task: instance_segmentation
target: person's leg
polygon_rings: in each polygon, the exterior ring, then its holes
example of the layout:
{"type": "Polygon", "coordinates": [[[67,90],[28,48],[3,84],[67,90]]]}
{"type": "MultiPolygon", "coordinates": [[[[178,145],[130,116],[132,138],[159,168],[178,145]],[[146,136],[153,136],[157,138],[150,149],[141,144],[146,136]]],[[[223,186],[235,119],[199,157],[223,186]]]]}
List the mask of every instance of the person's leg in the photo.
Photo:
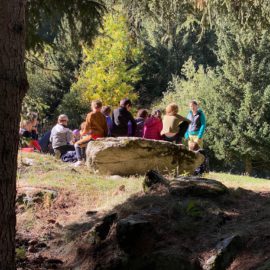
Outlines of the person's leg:
{"type": "Polygon", "coordinates": [[[76,144],[75,143],[75,148],[76,156],[78,161],[82,161],[82,157],[83,159],[82,154],[82,150],[80,146],[76,144]]]}
{"type": "Polygon", "coordinates": [[[83,160],[85,159],[85,152],[87,144],[89,141],[94,140],[91,137],[87,136],[87,138],[84,138],[78,141],[75,145],[76,156],[78,160],[74,165],[76,167],[78,167],[84,164],[83,160]]]}
{"type": "Polygon", "coordinates": [[[175,140],[176,142],[176,136],[169,137],[165,135],[164,135],[163,139],[168,142],[172,142],[172,144],[175,140]]]}
{"type": "Polygon", "coordinates": [[[197,135],[189,135],[189,142],[194,142],[198,144],[201,150],[202,148],[203,150],[203,139],[199,139],[197,135]]]}
{"type": "Polygon", "coordinates": [[[81,149],[82,153],[82,157],[85,161],[86,159],[86,147],[82,147],[81,149]]]}
{"type": "Polygon", "coordinates": [[[188,142],[188,146],[189,150],[192,149],[193,143],[194,145],[193,136],[191,135],[189,135],[188,142]]]}
{"type": "Polygon", "coordinates": [[[73,145],[64,145],[59,147],[58,147],[55,149],[54,150],[55,154],[57,152],[56,150],[60,151],[61,155],[61,156],[68,152],[69,151],[73,151],[75,150],[73,145]]]}

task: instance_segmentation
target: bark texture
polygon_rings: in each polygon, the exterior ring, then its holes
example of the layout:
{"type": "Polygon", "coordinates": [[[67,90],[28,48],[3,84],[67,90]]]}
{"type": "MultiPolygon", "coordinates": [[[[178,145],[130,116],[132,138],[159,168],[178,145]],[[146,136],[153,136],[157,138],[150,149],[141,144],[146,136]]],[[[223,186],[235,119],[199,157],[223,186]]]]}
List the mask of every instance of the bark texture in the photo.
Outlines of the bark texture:
{"type": "Polygon", "coordinates": [[[25,10],[26,0],[1,0],[0,3],[0,269],[11,270],[16,269],[15,262],[15,230],[16,222],[15,207],[16,185],[17,157],[19,136],[18,133],[21,106],[22,100],[26,92],[28,86],[26,76],[24,64],[25,46],[25,10]]]}

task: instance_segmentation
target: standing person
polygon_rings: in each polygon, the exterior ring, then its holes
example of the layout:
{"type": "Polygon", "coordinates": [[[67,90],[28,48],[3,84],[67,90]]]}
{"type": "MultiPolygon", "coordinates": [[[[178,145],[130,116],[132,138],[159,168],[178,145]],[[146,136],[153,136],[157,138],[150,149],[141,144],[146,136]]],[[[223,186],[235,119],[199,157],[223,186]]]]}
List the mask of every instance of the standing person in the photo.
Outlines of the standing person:
{"type": "Polygon", "coordinates": [[[111,116],[111,107],[109,106],[103,106],[101,112],[105,115],[108,129],[108,134],[107,134],[110,138],[111,136],[111,135],[113,124],[111,116]]]}
{"type": "Polygon", "coordinates": [[[163,126],[161,116],[161,111],[159,110],[155,110],[149,118],[145,120],[143,134],[143,138],[148,139],[158,140],[162,140],[161,133],[163,126]]]}
{"type": "Polygon", "coordinates": [[[206,125],[206,120],[205,116],[203,112],[198,106],[198,105],[197,101],[193,100],[189,103],[190,108],[190,112],[189,112],[187,117],[190,121],[191,122],[185,135],[185,138],[189,140],[189,144],[194,142],[199,144],[200,148],[203,148],[203,136],[205,131],[206,125]]]}
{"type": "Polygon", "coordinates": [[[173,103],[170,103],[166,108],[166,114],[163,119],[163,128],[161,132],[161,135],[163,135],[164,140],[171,142],[175,142],[176,144],[180,144],[188,128],[189,124],[191,121],[188,119],[178,114],[179,109],[177,104],[173,103]]]}
{"type": "Polygon", "coordinates": [[[135,135],[137,125],[135,120],[130,112],[132,105],[131,101],[126,98],[120,101],[120,107],[114,110],[112,116],[113,125],[112,132],[112,136],[117,137],[123,137],[128,136],[128,123],[130,120],[132,128],[131,131],[131,136],[135,135]]]}
{"type": "Polygon", "coordinates": [[[75,143],[75,146],[76,156],[78,160],[75,164],[76,167],[79,166],[83,164],[83,150],[85,150],[87,146],[88,142],[92,141],[90,140],[95,140],[99,138],[106,137],[108,133],[108,129],[107,125],[106,118],[101,112],[102,105],[102,101],[96,100],[91,103],[92,112],[89,113],[86,118],[86,121],[84,129],[82,133],[82,139],[81,139],[75,143]]]}
{"type": "Polygon", "coordinates": [[[140,109],[137,114],[137,118],[135,119],[137,126],[135,134],[135,137],[143,137],[143,132],[145,120],[147,119],[148,115],[148,113],[146,109],[140,109]]]}
{"type": "Polygon", "coordinates": [[[52,147],[57,158],[59,158],[67,152],[70,151],[74,151],[74,146],[70,144],[72,140],[73,134],[72,136],[72,132],[67,126],[68,122],[68,118],[66,114],[62,114],[60,115],[59,115],[57,124],[53,127],[51,131],[50,140],[52,143],[52,147]]]}

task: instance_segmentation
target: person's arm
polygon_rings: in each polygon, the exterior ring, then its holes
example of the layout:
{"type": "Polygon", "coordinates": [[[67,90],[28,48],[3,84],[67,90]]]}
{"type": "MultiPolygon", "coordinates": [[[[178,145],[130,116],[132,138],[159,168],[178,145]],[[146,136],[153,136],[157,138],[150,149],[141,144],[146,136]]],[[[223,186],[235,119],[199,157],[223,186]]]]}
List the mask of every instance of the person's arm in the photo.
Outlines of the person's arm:
{"type": "Polygon", "coordinates": [[[50,142],[54,141],[53,140],[54,133],[54,129],[52,129],[51,132],[49,139],[50,142]]]}
{"type": "MultiPolygon", "coordinates": [[[[190,129],[187,129],[187,130],[184,136],[187,141],[189,137],[189,131],[188,130],[190,129]]],[[[186,119],[188,119],[190,125],[191,121],[189,118],[191,113],[189,111],[189,114],[188,114],[186,119]]]]}
{"type": "Polygon", "coordinates": [[[83,131],[83,135],[84,135],[88,134],[91,130],[92,113],[88,113],[90,114],[87,114],[85,127],[84,127],[83,131]]]}
{"type": "Polygon", "coordinates": [[[180,115],[177,115],[177,117],[181,122],[185,121],[186,122],[191,123],[190,119],[184,117],[180,115]]]}
{"type": "Polygon", "coordinates": [[[108,126],[107,121],[105,115],[104,117],[104,136],[107,137],[109,133],[108,130],[108,126]]]}
{"type": "Polygon", "coordinates": [[[143,130],[142,138],[145,138],[146,129],[146,125],[144,123],[143,130]]]}
{"type": "Polygon", "coordinates": [[[73,138],[73,134],[71,130],[68,130],[66,134],[66,137],[67,143],[71,143],[73,138]]]}
{"type": "Polygon", "coordinates": [[[198,134],[198,138],[201,139],[202,139],[203,135],[205,131],[206,125],[206,120],[205,116],[203,112],[201,112],[200,120],[201,122],[201,126],[198,134]]]}

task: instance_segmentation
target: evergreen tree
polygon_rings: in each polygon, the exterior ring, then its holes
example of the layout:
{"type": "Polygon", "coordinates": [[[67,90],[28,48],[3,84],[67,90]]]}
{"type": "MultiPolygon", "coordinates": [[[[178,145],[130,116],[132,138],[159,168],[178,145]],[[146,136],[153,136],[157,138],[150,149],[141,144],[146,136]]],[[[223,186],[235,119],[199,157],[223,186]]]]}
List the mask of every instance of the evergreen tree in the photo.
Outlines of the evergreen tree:
{"type": "MultiPolygon", "coordinates": [[[[62,101],[65,95],[69,93],[72,84],[77,78],[77,73],[81,62],[82,54],[82,50],[81,45],[72,42],[72,35],[65,19],[61,23],[61,30],[52,42],[52,46],[45,46],[41,52],[35,52],[32,50],[27,53],[27,72],[29,84],[29,89],[23,103],[23,108],[22,115],[27,111],[38,111],[43,123],[50,122],[56,118],[59,112],[58,107],[62,101]]],[[[69,107],[69,112],[72,107],[70,102],[69,107]]]]}
{"type": "Polygon", "coordinates": [[[218,84],[206,101],[208,113],[208,121],[209,127],[208,137],[212,144],[212,147],[220,158],[232,160],[244,160],[247,174],[252,172],[252,161],[258,161],[269,162],[270,138],[270,47],[269,30],[258,31],[248,28],[244,28],[231,18],[230,25],[220,26],[218,34],[218,39],[219,55],[222,66],[217,73],[218,84]]]}
{"type": "Polygon", "coordinates": [[[124,97],[128,97],[132,99],[136,99],[137,95],[134,91],[134,85],[140,78],[140,67],[137,63],[140,56],[140,52],[139,48],[136,48],[129,34],[128,29],[127,22],[124,16],[120,14],[108,14],[104,20],[104,26],[98,38],[94,41],[93,48],[84,47],[84,53],[85,57],[81,68],[78,80],[72,87],[73,90],[79,92],[83,101],[87,101],[89,102],[94,99],[98,99],[102,100],[104,104],[115,106],[118,106],[120,100],[124,97]]]}
{"type": "Polygon", "coordinates": [[[140,94],[140,102],[144,104],[149,104],[155,99],[159,98],[166,89],[173,76],[178,75],[182,76],[181,69],[184,64],[191,56],[197,65],[212,66],[217,66],[217,59],[215,53],[216,39],[214,31],[208,29],[201,34],[200,20],[201,12],[195,8],[192,1],[174,0],[153,0],[147,1],[121,0],[128,15],[131,30],[137,38],[139,42],[143,47],[144,60],[142,70],[143,77],[137,87],[140,94]]]}

